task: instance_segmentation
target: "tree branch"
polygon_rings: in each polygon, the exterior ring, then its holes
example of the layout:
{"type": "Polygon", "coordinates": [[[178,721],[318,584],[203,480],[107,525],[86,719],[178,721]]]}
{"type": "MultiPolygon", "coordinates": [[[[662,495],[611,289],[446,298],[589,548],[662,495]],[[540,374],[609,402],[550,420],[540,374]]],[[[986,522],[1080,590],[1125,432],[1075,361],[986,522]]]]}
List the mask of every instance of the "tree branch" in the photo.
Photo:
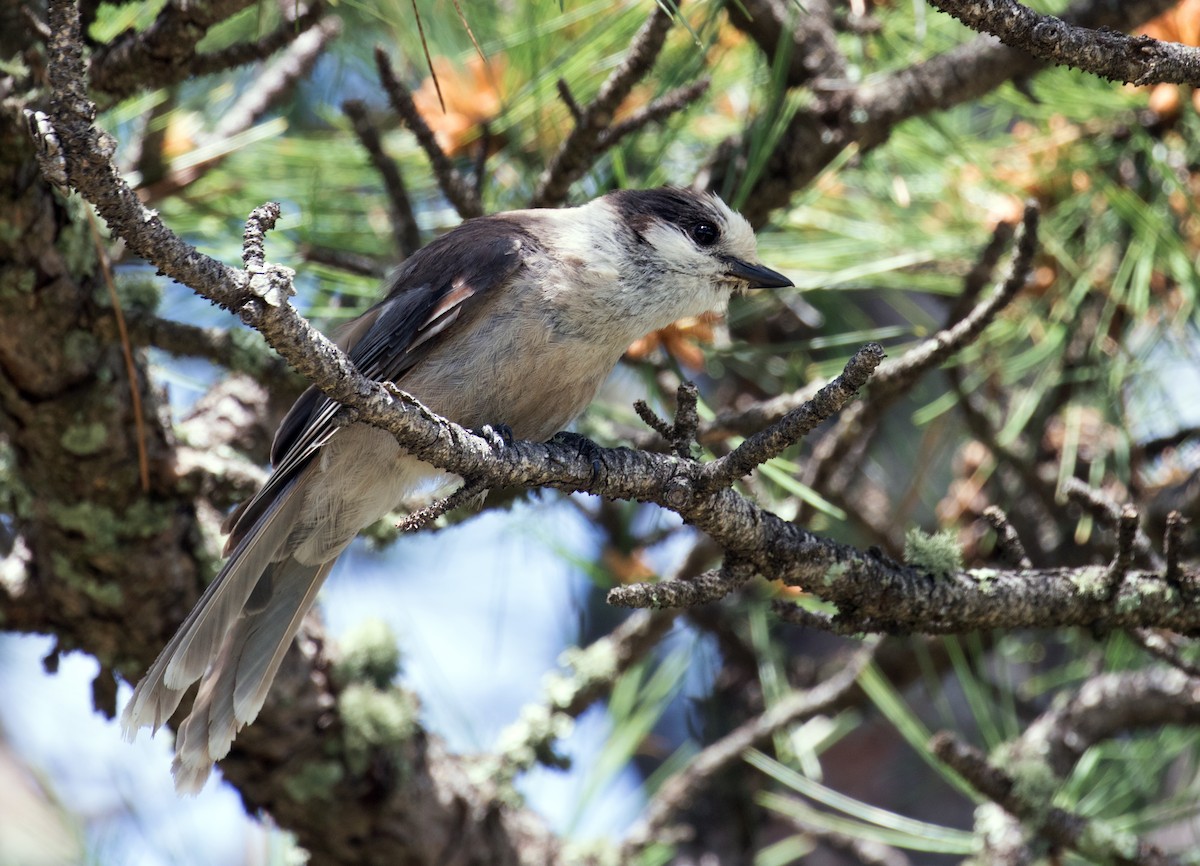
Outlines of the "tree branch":
{"type": "Polygon", "coordinates": [[[1076,814],[1052,806],[1042,798],[1030,796],[1030,785],[1023,786],[1005,771],[990,763],[980,751],[943,731],[932,739],[930,746],[935,755],[969,781],[974,788],[1012,814],[1036,828],[1036,832],[1054,845],[1076,851],[1090,861],[1135,866],[1183,866],[1180,859],[1164,853],[1131,835],[1104,828],[1076,814]]]}
{"type": "Polygon", "coordinates": [[[384,49],[377,46],[375,53],[377,70],[392,107],[414,135],[426,155],[443,194],[454,207],[461,218],[466,219],[483,215],[483,208],[474,186],[462,175],[439,145],[432,131],[417,109],[410,92],[399,80],[384,49]]]}
{"type": "Polygon", "coordinates": [[[1175,83],[1200,86],[1200,49],[1175,43],[1162,42],[1147,36],[1131,36],[1111,30],[1096,30],[1070,24],[1057,17],[1038,13],[1013,0],[929,0],[930,4],[960,21],[971,29],[992,34],[1006,45],[1026,52],[1044,61],[1077,68],[1109,80],[1140,85],[1175,83]]]}

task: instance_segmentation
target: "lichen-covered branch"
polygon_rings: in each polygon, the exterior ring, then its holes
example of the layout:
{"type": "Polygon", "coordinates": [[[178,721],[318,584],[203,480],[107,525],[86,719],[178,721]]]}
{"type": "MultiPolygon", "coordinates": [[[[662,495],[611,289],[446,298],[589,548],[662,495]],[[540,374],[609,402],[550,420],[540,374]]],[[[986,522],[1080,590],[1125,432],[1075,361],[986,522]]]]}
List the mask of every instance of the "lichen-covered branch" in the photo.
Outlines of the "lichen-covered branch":
{"type": "Polygon", "coordinates": [[[930,4],[957,19],[974,30],[992,34],[1006,45],[1026,52],[1044,61],[1081,69],[1109,80],[1140,85],[1163,83],[1200,85],[1200,48],[1165,42],[1145,36],[1131,36],[1108,29],[1093,29],[1073,25],[1055,16],[1039,13],[1013,0],[929,0],[930,4]]]}

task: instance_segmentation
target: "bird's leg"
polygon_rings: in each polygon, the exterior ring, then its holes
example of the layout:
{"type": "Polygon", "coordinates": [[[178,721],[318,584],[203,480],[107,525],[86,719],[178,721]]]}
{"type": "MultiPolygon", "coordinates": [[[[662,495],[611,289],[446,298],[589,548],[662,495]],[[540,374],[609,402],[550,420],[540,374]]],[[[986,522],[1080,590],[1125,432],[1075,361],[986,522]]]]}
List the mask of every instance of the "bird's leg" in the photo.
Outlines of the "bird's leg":
{"type": "Polygon", "coordinates": [[[601,468],[601,462],[600,458],[601,448],[595,442],[580,434],[569,431],[560,431],[550,439],[551,443],[575,447],[579,455],[590,461],[591,467],[591,475],[588,487],[592,487],[598,481],[601,468]]]}

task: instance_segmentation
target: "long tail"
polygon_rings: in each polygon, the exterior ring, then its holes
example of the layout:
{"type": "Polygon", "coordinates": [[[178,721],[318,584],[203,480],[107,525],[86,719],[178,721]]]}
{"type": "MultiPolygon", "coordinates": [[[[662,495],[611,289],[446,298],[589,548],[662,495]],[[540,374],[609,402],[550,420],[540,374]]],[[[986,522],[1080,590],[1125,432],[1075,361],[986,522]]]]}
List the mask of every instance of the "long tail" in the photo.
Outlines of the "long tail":
{"type": "Polygon", "coordinates": [[[173,771],[177,790],[186,793],[197,793],[207,780],[214,762],[226,755],[237,732],[256,718],[264,703],[274,678],[306,612],[312,607],[321,586],[334,564],[333,560],[316,566],[303,565],[290,557],[271,566],[261,579],[248,607],[226,635],[216,660],[202,681],[189,715],[178,730],[173,771]]]}
{"type": "Polygon", "coordinates": [[[295,561],[285,550],[304,501],[302,475],[283,488],[232,551],[230,558],[138,685],[120,720],[126,737],[132,741],[141,727],[159,728],[173,714],[191,683],[203,679],[192,710],[180,729],[176,745],[175,781],[180,792],[198,792],[210,773],[213,762],[226,755],[237,731],[256,717],[288,647],[337,557],[311,566],[295,561]]]}

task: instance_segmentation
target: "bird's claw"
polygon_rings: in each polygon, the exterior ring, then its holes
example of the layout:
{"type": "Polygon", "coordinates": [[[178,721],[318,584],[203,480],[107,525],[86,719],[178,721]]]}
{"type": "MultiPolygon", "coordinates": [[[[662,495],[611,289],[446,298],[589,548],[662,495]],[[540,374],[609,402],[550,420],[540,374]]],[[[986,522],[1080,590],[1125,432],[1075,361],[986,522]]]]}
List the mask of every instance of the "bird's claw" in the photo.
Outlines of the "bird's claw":
{"type": "Polygon", "coordinates": [[[591,474],[589,482],[589,490],[598,481],[602,466],[600,458],[601,448],[595,442],[580,434],[569,431],[560,431],[551,438],[552,443],[575,447],[579,455],[590,461],[591,467],[591,474]]]}
{"type": "Polygon", "coordinates": [[[515,437],[511,427],[505,424],[492,424],[490,425],[485,425],[477,430],[473,431],[482,438],[486,439],[495,447],[507,447],[512,445],[515,440],[515,437]]]}

